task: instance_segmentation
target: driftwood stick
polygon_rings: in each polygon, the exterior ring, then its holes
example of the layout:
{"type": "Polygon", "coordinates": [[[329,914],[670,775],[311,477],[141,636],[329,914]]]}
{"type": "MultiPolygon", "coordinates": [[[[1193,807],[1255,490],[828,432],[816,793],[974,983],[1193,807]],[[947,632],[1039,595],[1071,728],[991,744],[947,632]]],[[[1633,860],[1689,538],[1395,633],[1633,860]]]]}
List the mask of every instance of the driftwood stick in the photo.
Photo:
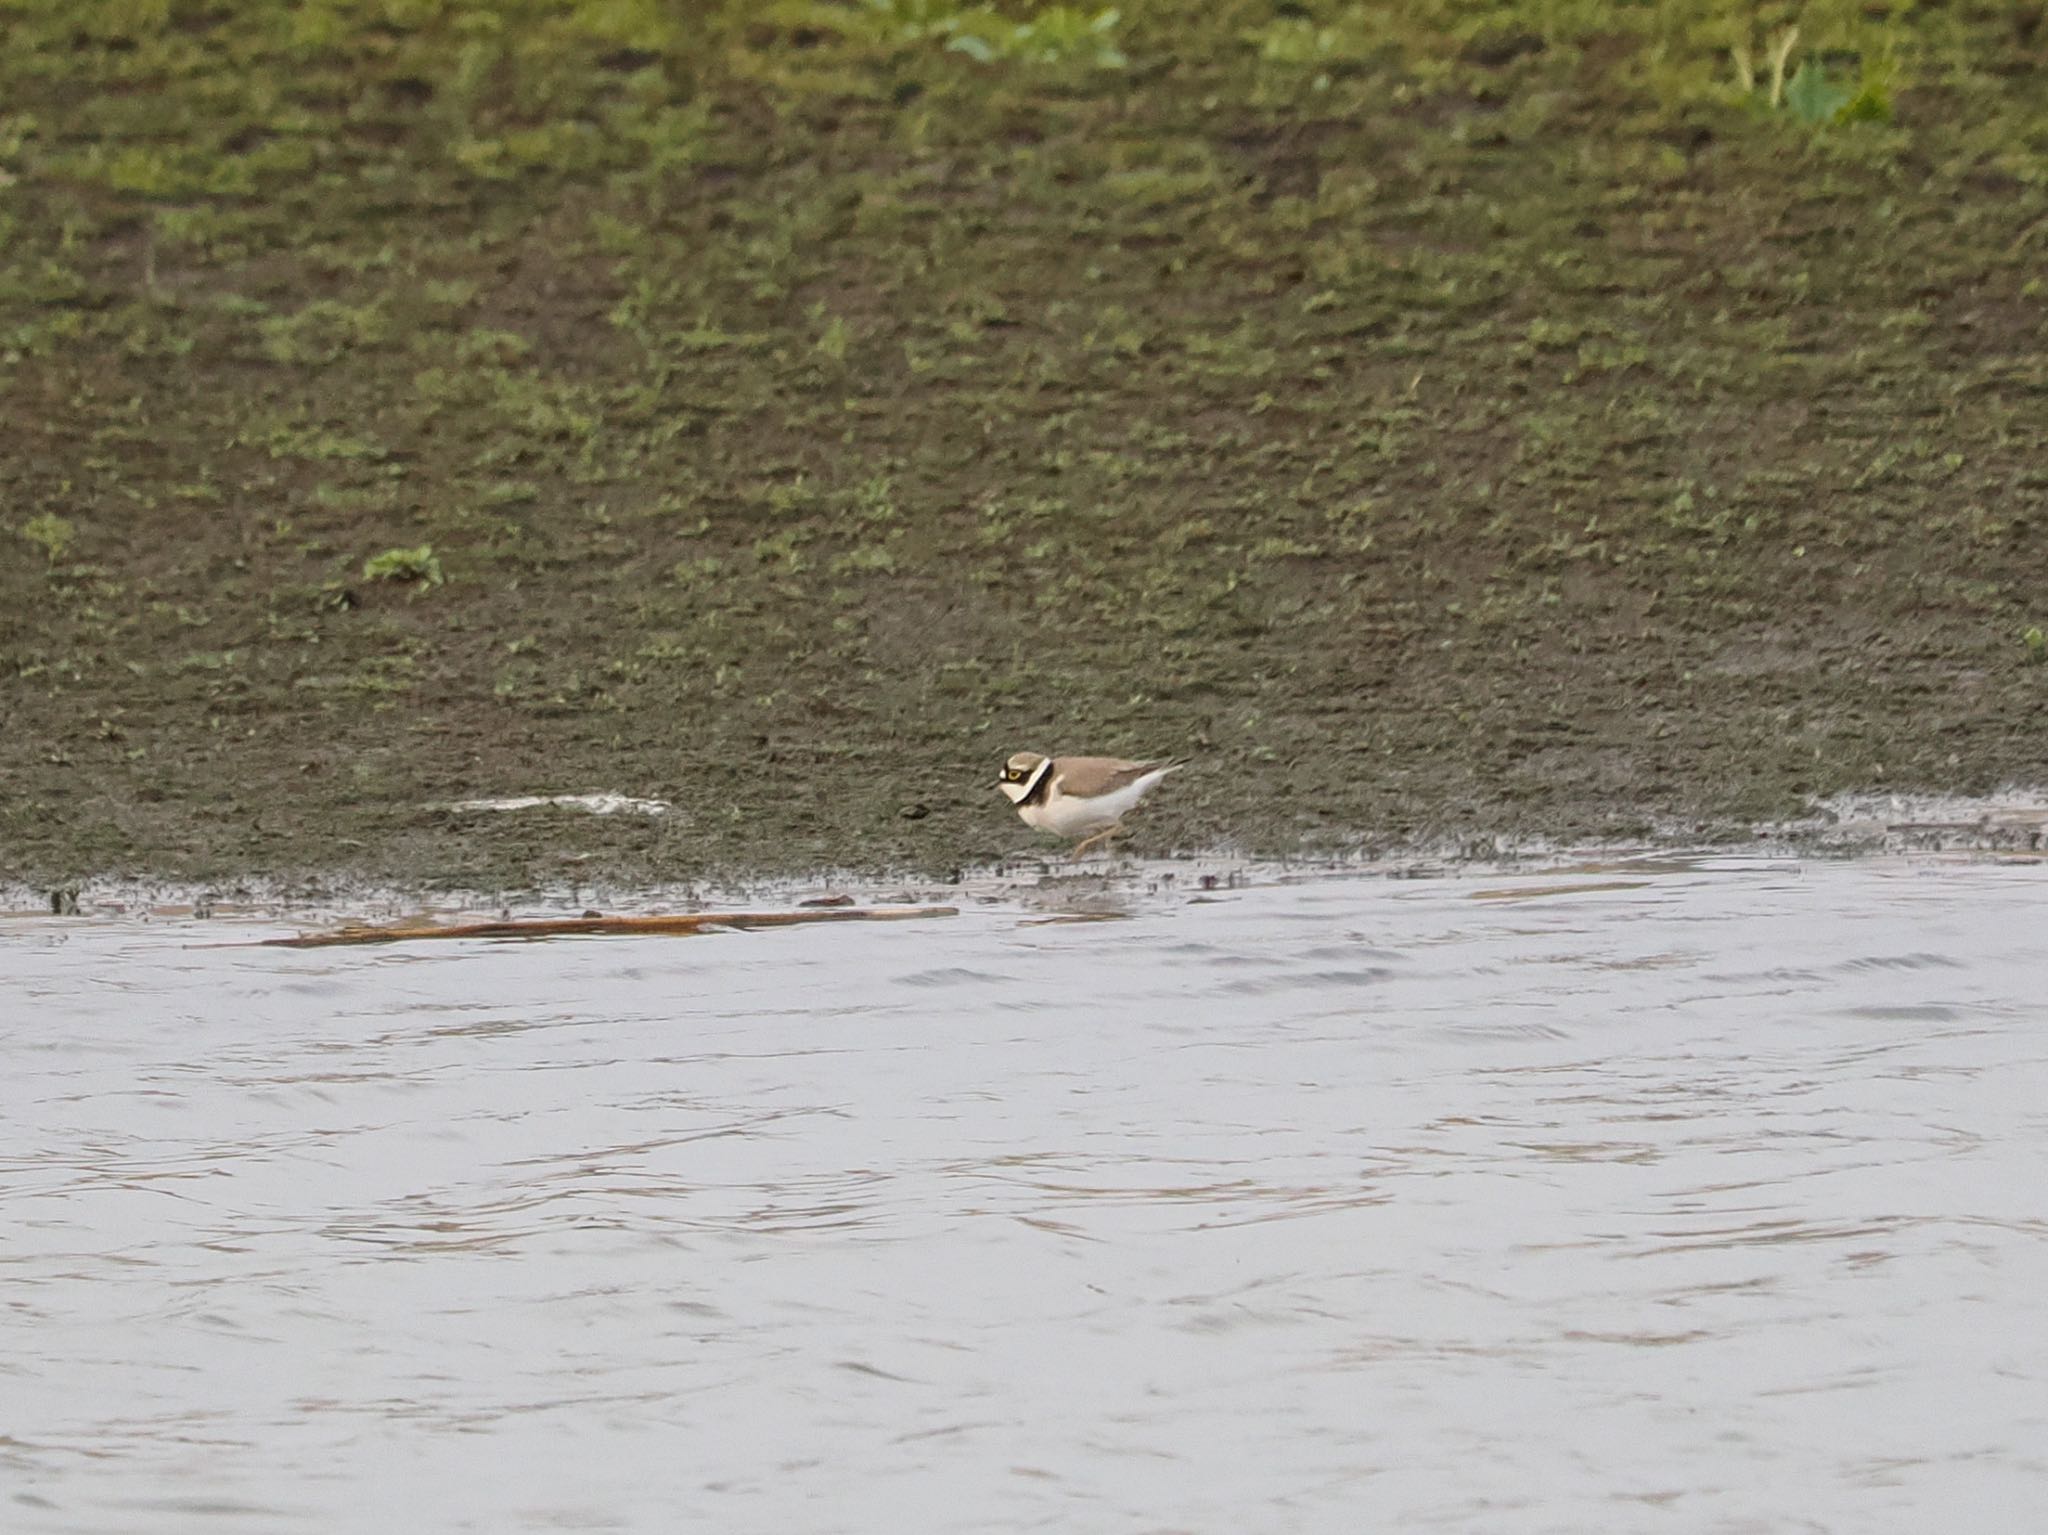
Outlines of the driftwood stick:
{"type": "Polygon", "coordinates": [[[659,916],[596,916],[487,921],[446,925],[423,923],[387,926],[352,924],[324,932],[262,940],[263,945],[302,948],[374,944],[427,939],[462,939],[529,938],[590,935],[694,935],[710,928],[769,928],[821,922],[905,920],[958,915],[957,907],[898,907],[879,909],[846,908],[776,912],[695,913],[659,916]]]}

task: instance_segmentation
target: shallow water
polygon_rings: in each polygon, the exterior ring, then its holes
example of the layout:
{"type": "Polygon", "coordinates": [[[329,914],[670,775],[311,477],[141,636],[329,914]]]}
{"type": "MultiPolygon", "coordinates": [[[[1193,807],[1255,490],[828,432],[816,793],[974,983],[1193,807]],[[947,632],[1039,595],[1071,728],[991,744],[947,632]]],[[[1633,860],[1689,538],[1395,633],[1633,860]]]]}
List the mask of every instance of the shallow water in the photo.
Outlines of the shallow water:
{"type": "Polygon", "coordinates": [[[283,930],[263,924],[33,918],[0,921],[0,1529],[25,1532],[557,1530],[714,1531],[2038,1530],[2048,1502],[2048,865],[1902,862],[1658,864],[1514,877],[1284,881],[1205,894],[1115,896],[1128,921],[1042,924],[1057,896],[973,907],[955,920],[657,939],[293,951],[211,944],[283,930]]]}

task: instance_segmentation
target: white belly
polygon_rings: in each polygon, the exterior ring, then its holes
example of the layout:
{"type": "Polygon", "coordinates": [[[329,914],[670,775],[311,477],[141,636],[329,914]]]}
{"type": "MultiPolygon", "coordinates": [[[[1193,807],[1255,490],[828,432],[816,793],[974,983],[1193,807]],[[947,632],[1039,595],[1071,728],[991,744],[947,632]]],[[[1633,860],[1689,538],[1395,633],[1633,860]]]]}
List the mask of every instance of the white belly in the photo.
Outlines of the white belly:
{"type": "Polygon", "coordinates": [[[1165,774],[1161,771],[1150,774],[1109,795],[1079,800],[1059,793],[1056,787],[1040,802],[1018,807],[1020,816],[1033,827],[1065,837],[1084,837],[1117,824],[1165,774]]]}

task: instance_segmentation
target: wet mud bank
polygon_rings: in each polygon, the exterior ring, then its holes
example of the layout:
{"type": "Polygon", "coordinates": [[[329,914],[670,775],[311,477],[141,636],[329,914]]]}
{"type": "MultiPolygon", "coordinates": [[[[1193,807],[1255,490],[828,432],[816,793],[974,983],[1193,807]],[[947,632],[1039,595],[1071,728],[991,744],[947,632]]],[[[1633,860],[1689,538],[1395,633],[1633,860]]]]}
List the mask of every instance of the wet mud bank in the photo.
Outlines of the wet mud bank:
{"type": "Polygon", "coordinates": [[[1746,828],[1710,843],[1668,832],[1662,839],[1600,845],[1501,837],[1405,848],[1262,857],[1222,848],[1167,856],[1101,855],[1078,861],[1031,852],[943,871],[841,868],[769,873],[741,867],[684,879],[623,877],[581,859],[564,859],[549,875],[535,876],[530,862],[512,879],[463,883],[444,878],[375,880],[337,869],[282,875],[242,874],[200,881],[106,875],[47,884],[0,882],[0,915],[125,918],[179,922],[289,920],[305,932],[344,931],[358,924],[539,923],[591,929],[666,920],[689,926],[704,912],[770,913],[770,924],[828,920],[876,908],[893,915],[954,914],[955,909],[1014,908],[1052,920],[1114,918],[1259,887],[1332,879],[1417,880],[1494,874],[1516,879],[1545,874],[1631,876],[1734,864],[1878,858],[2002,862],[2048,868],[2048,794],[2012,794],[1976,800],[1937,796],[1840,798],[1796,821],[1746,828]]]}
{"type": "Polygon", "coordinates": [[[1223,846],[1264,857],[1432,855],[1438,848],[1748,840],[1842,793],[1987,793],[2048,778],[2048,491],[2038,431],[2048,379],[2040,269],[2048,189],[2027,167],[2048,129],[2041,33],[1984,8],[1810,20],[1791,66],[1910,60],[1814,118],[1741,83],[1760,41],[1651,10],[1500,6],[1480,36],[1433,5],[1371,6],[1332,26],[1161,0],[1118,8],[1089,45],[976,61],[854,6],[817,5],[802,26],[715,4],[670,27],[656,8],[442,6],[306,29],[292,7],[34,9],[15,19],[0,74],[0,744],[0,879],[38,890],[109,876],[211,887],[312,876],[415,889],[640,886],[841,869],[946,878],[1034,847],[991,786],[1017,749],[1192,759],[1132,824],[1137,853],[1223,846]],[[667,807],[494,813],[474,802],[595,793],[667,807]]]}

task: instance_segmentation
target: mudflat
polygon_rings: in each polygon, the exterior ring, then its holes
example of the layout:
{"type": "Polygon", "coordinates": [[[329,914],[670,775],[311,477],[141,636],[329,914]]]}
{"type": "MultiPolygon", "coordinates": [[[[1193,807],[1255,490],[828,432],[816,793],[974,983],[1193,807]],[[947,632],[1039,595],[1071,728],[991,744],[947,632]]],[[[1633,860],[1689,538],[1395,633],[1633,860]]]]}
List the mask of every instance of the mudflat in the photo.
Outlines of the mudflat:
{"type": "Polygon", "coordinates": [[[0,99],[0,879],[214,878],[320,870],[415,884],[971,865],[1034,842],[991,786],[1014,749],[1191,757],[1131,824],[1139,849],[1232,845],[1258,854],[1511,835],[1715,837],[1849,790],[1978,791],[2048,778],[2048,177],[2048,30],[2038,6],[1746,8],[1697,17],[1519,1],[1473,13],[1416,0],[1358,9],[1145,3],[999,14],[982,5],[338,4],[27,4],[9,7],[0,99]],[[455,800],[599,790],[669,803],[666,816],[459,812],[455,800]]]}

